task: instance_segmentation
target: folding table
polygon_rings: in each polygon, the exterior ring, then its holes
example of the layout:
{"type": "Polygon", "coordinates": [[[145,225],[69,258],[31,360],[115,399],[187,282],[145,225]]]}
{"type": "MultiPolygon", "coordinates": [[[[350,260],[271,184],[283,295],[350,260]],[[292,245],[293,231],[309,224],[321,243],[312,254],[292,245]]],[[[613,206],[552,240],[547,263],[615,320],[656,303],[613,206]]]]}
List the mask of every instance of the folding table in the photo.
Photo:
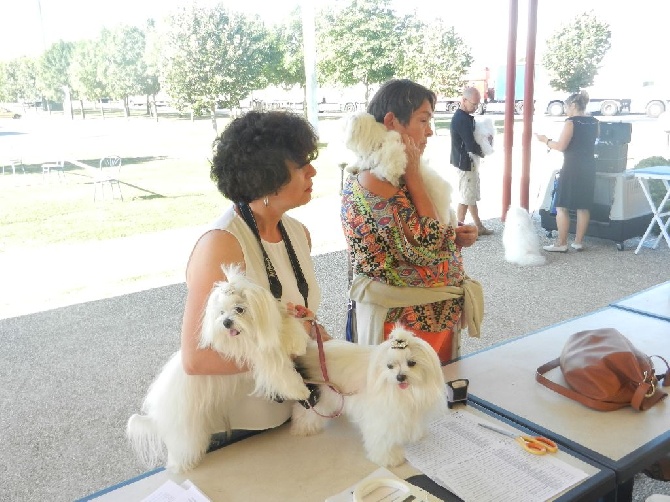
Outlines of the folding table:
{"type": "MultiPolygon", "coordinates": [[[[157,469],[88,496],[78,501],[115,502],[139,501],[146,497],[168,480],[181,483],[187,478],[214,502],[255,501],[277,501],[306,502],[321,501],[352,486],[380,467],[366,459],[360,435],[355,427],[341,416],[331,421],[323,432],[309,437],[290,436],[288,424],[252,436],[207,454],[202,463],[192,470],[182,474],[174,474],[162,469],[157,469]]],[[[554,499],[559,502],[595,500],[613,491],[616,485],[614,471],[562,446],[556,454],[563,461],[586,472],[587,478],[554,499]]],[[[428,490],[447,502],[456,502],[461,500],[430,480],[406,461],[402,466],[388,469],[394,474],[428,490]]],[[[474,404],[455,409],[473,414],[476,418],[483,417],[502,428],[526,432],[531,431],[474,404]]]]}
{"type": "Polygon", "coordinates": [[[667,230],[670,225],[670,211],[663,211],[664,206],[670,199],[670,166],[655,166],[644,168],[631,170],[631,174],[635,176],[638,180],[652,211],[653,215],[649,225],[635,251],[635,255],[638,253],[644,242],[651,232],[655,224],[659,224],[660,232],[651,248],[656,249],[662,236],[670,248],[670,235],[667,230]],[[666,190],[665,195],[657,208],[651,196],[648,181],[650,180],[658,180],[662,182],[666,190]]]}
{"type": "Polygon", "coordinates": [[[610,306],[649,316],[658,318],[670,322],[670,280],[632,295],[610,304],[610,306]]]}
{"type": "MultiPolygon", "coordinates": [[[[649,355],[658,354],[670,360],[670,323],[664,320],[612,307],[607,307],[584,316],[576,318],[494,346],[461,358],[443,367],[446,381],[462,378],[469,380],[469,395],[471,400],[543,435],[615,471],[617,479],[617,502],[631,500],[634,476],[667,453],[670,448],[670,396],[646,411],[638,412],[629,407],[609,412],[595,411],[550,390],[535,380],[536,368],[559,356],[568,337],[581,330],[611,327],[618,329],[640,350],[649,355]]],[[[559,368],[545,374],[548,378],[562,385],[566,385],[559,368]]]]}

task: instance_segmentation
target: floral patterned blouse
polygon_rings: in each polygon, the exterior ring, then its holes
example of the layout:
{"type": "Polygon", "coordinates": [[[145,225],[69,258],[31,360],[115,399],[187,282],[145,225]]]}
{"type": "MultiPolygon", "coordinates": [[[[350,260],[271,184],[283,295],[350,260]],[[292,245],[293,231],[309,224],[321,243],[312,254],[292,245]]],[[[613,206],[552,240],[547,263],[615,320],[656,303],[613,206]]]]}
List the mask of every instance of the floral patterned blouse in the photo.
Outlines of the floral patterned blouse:
{"type": "MultiPolygon", "coordinates": [[[[372,193],[363,187],[355,176],[349,176],[343,189],[341,219],[354,274],[360,274],[390,285],[419,287],[462,286],[465,277],[461,253],[455,242],[455,232],[453,227],[444,225],[432,218],[418,216],[406,187],[402,186],[395,195],[387,199],[372,193]],[[400,221],[404,221],[410,229],[417,244],[410,243],[405,237],[400,221]]],[[[390,309],[385,323],[402,322],[408,329],[429,332],[452,331],[459,318],[462,307],[462,299],[390,309]]]]}

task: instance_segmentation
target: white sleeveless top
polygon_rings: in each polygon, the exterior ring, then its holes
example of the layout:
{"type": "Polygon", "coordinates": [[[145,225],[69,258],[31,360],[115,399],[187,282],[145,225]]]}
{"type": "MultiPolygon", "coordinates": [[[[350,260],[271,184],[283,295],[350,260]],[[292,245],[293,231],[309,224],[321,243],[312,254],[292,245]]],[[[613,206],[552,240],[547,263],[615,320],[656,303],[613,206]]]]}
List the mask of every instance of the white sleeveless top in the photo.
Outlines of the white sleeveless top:
{"type": "MultiPolygon", "coordinates": [[[[292,402],[278,403],[249,395],[253,390],[254,386],[251,373],[247,372],[242,384],[238,385],[235,400],[236,404],[230,411],[230,429],[261,430],[276,427],[282,424],[290,418],[292,402]]],[[[239,241],[244,256],[246,275],[249,279],[269,290],[269,284],[262,254],[256,237],[246,223],[235,211],[232,205],[208,228],[228,231],[239,241]]],[[[309,287],[308,298],[308,306],[313,312],[317,312],[322,294],[316,278],[308,242],[304,228],[300,222],[284,214],[281,220],[293,247],[309,287]]],[[[282,285],[282,303],[291,302],[302,306],[305,302],[297,287],[297,282],[283,241],[272,243],[262,242],[282,285]]]]}

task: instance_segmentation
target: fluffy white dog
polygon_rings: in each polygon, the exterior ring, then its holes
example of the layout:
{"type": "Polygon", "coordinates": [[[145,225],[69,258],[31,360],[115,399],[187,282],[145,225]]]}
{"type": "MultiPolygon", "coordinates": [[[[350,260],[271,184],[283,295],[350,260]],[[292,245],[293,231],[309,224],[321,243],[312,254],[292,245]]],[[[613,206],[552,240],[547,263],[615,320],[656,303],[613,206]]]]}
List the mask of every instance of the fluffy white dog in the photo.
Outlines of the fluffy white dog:
{"type": "MultiPolygon", "coordinates": [[[[311,394],[293,365],[292,356],[304,354],[310,339],[301,322],[287,313],[286,308],[274,298],[270,292],[248,280],[238,268],[223,269],[228,281],[217,283],[210,294],[204,316],[199,347],[213,349],[224,357],[249,366],[255,382],[253,394],[267,398],[306,399],[311,394]]],[[[228,417],[238,387],[250,377],[247,373],[232,375],[187,375],[183,368],[180,350],[173,355],[151,386],[142,406],[143,415],[136,414],[130,417],[127,426],[127,434],[136,453],[148,465],[155,465],[163,455],[163,444],[167,449],[167,468],[178,472],[190,469],[197,465],[206,452],[212,433],[230,430],[228,417]]]]}
{"type": "MultiPolygon", "coordinates": [[[[474,138],[481,148],[484,155],[485,156],[491,155],[494,151],[493,144],[493,140],[495,137],[495,128],[491,119],[487,117],[480,117],[475,119],[474,138]],[[490,137],[492,141],[488,141],[490,137]]],[[[478,168],[481,162],[481,157],[470,153],[471,158],[478,168]]]]}
{"type": "MultiPolygon", "coordinates": [[[[355,173],[361,170],[371,170],[378,178],[387,180],[396,187],[400,185],[400,178],[404,175],[407,162],[404,145],[400,134],[396,131],[389,131],[370,114],[363,112],[348,116],[344,125],[344,140],[347,148],[355,154],[356,160],[347,167],[348,172],[355,173]]],[[[439,220],[446,225],[457,226],[457,216],[451,205],[452,186],[442,176],[422,161],[420,167],[423,180],[429,195],[438,213],[439,220]]]]}
{"type": "Polygon", "coordinates": [[[507,213],[503,231],[502,240],[505,251],[505,257],[506,261],[523,266],[536,266],[543,265],[547,259],[542,255],[540,249],[540,241],[528,211],[522,207],[515,206],[511,206],[507,213]]]}
{"type": "MultiPolygon", "coordinates": [[[[324,343],[326,366],[329,379],[337,391],[322,382],[319,386],[320,398],[311,410],[298,403],[294,404],[291,433],[297,435],[310,435],[322,431],[328,419],[343,413],[360,428],[368,458],[381,466],[398,466],[404,461],[404,445],[418,440],[424,435],[426,424],[433,413],[444,412],[446,403],[444,379],[438,357],[429,344],[397,325],[387,340],[378,346],[364,346],[340,340],[332,340],[324,343]]],[[[297,358],[296,364],[307,380],[323,382],[317,346],[309,346],[306,355],[297,358]]]]}

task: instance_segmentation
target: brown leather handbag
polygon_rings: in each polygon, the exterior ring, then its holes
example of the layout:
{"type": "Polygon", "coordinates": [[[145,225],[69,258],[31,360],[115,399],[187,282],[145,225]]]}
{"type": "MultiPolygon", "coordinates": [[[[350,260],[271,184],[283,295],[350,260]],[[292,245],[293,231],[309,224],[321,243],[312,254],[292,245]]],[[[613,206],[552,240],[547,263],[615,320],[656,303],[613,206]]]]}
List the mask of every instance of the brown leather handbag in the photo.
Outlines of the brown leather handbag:
{"type": "Polygon", "coordinates": [[[648,356],[638,350],[627,338],[614,328],[604,328],[582,331],[571,335],[564,346],[561,356],[539,367],[536,372],[536,380],[543,385],[590,408],[601,411],[610,411],[630,406],[639,411],[646,410],[668,395],[660,387],[660,381],[665,386],[670,386],[670,367],[666,359],[660,356],[648,356]],[[569,387],[558,384],[546,378],[544,374],[559,366],[569,387]],[[655,373],[651,357],[657,357],[665,363],[666,373],[658,375],[655,373]]]}

